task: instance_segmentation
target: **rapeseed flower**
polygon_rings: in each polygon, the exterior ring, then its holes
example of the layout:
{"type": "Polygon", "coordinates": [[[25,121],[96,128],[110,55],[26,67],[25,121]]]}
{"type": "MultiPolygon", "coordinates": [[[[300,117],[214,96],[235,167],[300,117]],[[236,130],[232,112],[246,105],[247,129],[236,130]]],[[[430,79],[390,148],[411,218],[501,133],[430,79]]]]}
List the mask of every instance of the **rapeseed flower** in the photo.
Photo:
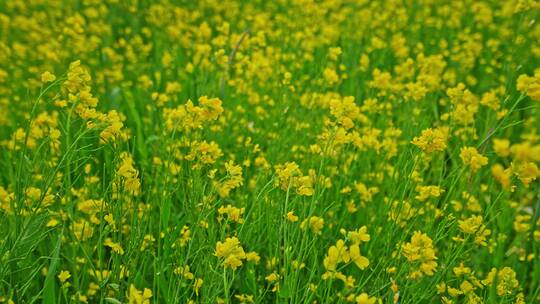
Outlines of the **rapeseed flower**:
{"type": "Polygon", "coordinates": [[[425,275],[430,276],[434,275],[435,272],[438,265],[436,261],[437,259],[432,241],[427,235],[419,231],[415,231],[411,237],[411,241],[402,245],[403,255],[409,262],[413,263],[413,267],[409,275],[413,279],[419,278],[425,275]]]}
{"type": "Polygon", "coordinates": [[[222,260],[222,265],[231,269],[234,270],[243,265],[242,261],[246,259],[246,254],[239,241],[236,237],[231,237],[222,242],[218,241],[216,245],[214,255],[222,260]]]}
{"type": "Polygon", "coordinates": [[[488,163],[488,158],[479,153],[474,147],[462,147],[460,151],[460,157],[464,164],[470,167],[473,172],[477,171],[488,163]]]}

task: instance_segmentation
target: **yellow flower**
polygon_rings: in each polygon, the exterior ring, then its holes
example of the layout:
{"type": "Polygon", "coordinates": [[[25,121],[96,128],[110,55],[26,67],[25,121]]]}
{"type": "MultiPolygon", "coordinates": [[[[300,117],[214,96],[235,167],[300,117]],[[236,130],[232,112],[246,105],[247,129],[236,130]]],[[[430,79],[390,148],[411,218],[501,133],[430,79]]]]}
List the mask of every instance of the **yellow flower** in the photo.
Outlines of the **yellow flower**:
{"type": "Polygon", "coordinates": [[[118,190],[120,185],[131,194],[137,196],[140,191],[140,182],[138,176],[139,172],[134,166],[134,162],[132,156],[128,152],[124,152],[120,154],[121,162],[117,170],[117,175],[120,176],[123,183],[115,183],[115,189],[118,190]]]}
{"type": "Polygon", "coordinates": [[[43,83],[54,82],[52,81],[56,80],[56,76],[48,71],[45,71],[41,76],[41,80],[43,83]]]}
{"type": "Polygon", "coordinates": [[[124,125],[123,122],[126,119],[123,115],[114,110],[112,110],[106,114],[97,116],[97,119],[103,123],[104,127],[100,134],[100,142],[105,143],[115,139],[121,138],[123,134],[122,129],[124,125]]]}
{"type": "Polygon", "coordinates": [[[446,131],[440,128],[433,129],[429,128],[422,131],[420,136],[413,139],[412,143],[427,153],[432,153],[438,151],[444,151],[447,146],[447,136],[446,131]]]}
{"type": "Polygon", "coordinates": [[[265,277],[265,281],[266,279],[267,281],[272,283],[273,282],[277,281],[281,278],[280,277],[277,273],[274,272],[269,275],[265,277]]]}
{"type": "Polygon", "coordinates": [[[242,224],[244,221],[242,217],[243,214],[245,210],[245,208],[238,208],[229,204],[226,206],[222,206],[218,209],[218,213],[221,215],[226,214],[228,219],[230,221],[242,224]]]}
{"type": "Polygon", "coordinates": [[[463,262],[461,262],[459,266],[453,268],[453,272],[456,276],[460,276],[464,275],[472,273],[471,272],[471,268],[465,266],[463,262]]]}
{"type": "Polygon", "coordinates": [[[104,242],[104,245],[112,249],[112,251],[120,255],[124,255],[124,251],[121,245],[118,243],[113,242],[111,238],[107,238],[104,242]]]}
{"type": "Polygon", "coordinates": [[[370,236],[367,232],[367,228],[366,226],[362,226],[362,227],[355,231],[353,231],[349,232],[349,237],[350,241],[354,244],[359,244],[362,242],[366,242],[370,241],[370,236]]]}
{"type": "Polygon", "coordinates": [[[152,297],[152,292],[150,289],[146,288],[142,292],[137,289],[133,284],[131,284],[127,295],[128,299],[128,304],[150,304],[150,300],[152,297]]]}
{"type": "Polygon", "coordinates": [[[81,240],[83,241],[88,239],[92,237],[93,233],[93,229],[90,223],[83,219],[81,219],[75,222],[72,222],[71,226],[71,230],[77,239],[77,240],[81,240]]]}
{"type": "Polygon", "coordinates": [[[314,192],[312,180],[310,176],[302,176],[297,179],[297,187],[296,191],[298,195],[307,196],[312,196],[314,192]]]}
{"type": "Polygon", "coordinates": [[[358,244],[352,244],[349,248],[349,254],[351,261],[353,261],[358,268],[363,270],[364,269],[368,266],[369,266],[369,261],[366,257],[362,256],[360,252],[360,248],[358,244]]]}
{"type": "Polygon", "coordinates": [[[331,60],[337,60],[337,59],[342,53],[342,49],[339,47],[332,47],[329,49],[329,53],[328,55],[331,60]]]}
{"type": "Polygon", "coordinates": [[[260,260],[260,256],[256,252],[252,251],[253,252],[248,252],[246,255],[246,261],[251,262],[255,262],[253,263],[258,264],[260,260]]]}
{"type": "Polygon", "coordinates": [[[323,264],[326,270],[330,272],[336,271],[338,264],[342,262],[346,263],[350,261],[350,257],[346,246],[345,245],[343,240],[338,240],[336,245],[332,246],[328,249],[328,253],[324,259],[323,264]]]}
{"type": "Polygon", "coordinates": [[[313,216],[303,221],[300,226],[303,230],[309,224],[309,228],[316,234],[321,234],[321,231],[324,226],[324,219],[316,216],[313,216]]]}
{"type": "Polygon", "coordinates": [[[531,99],[536,101],[540,101],[540,70],[536,70],[534,76],[529,76],[525,74],[519,76],[517,80],[517,90],[525,94],[531,98],[531,99]]]}
{"type": "Polygon", "coordinates": [[[227,172],[228,178],[220,182],[216,182],[215,184],[217,188],[218,193],[222,198],[229,197],[230,191],[242,185],[244,180],[242,174],[242,167],[239,165],[235,165],[232,160],[224,164],[227,172]]]}
{"type": "Polygon", "coordinates": [[[223,112],[222,101],[217,98],[209,98],[205,96],[201,96],[199,99],[200,106],[195,106],[191,100],[188,100],[185,104],[181,105],[176,108],[170,108],[164,109],[163,114],[166,126],[169,131],[180,130],[188,131],[202,128],[204,123],[216,120],[223,112]]]}
{"type": "Polygon", "coordinates": [[[369,297],[367,293],[363,293],[359,295],[355,298],[355,300],[356,304],[375,304],[375,303],[377,299],[374,297],[369,297]]]}
{"type": "Polygon", "coordinates": [[[447,89],[447,94],[454,106],[454,110],[451,114],[454,120],[460,125],[466,126],[474,123],[475,119],[475,115],[478,111],[479,107],[479,103],[478,99],[472,92],[467,89],[463,83],[459,83],[456,87],[450,88],[447,89]]]}
{"type": "Polygon", "coordinates": [[[492,174],[497,181],[501,184],[502,188],[506,189],[506,190],[510,189],[510,187],[512,183],[511,179],[512,175],[512,170],[509,168],[505,169],[501,164],[496,164],[492,166],[491,170],[492,174]]]}
{"type": "Polygon", "coordinates": [[[458,222],[460,230],[464,233],[474,235],[475,239],[475,243],[486,246],[487,245],[486,241],[486,237],[491,234],[491,230],[487,229],[484,225],[482,216],[472,216],[464,220],[459,220],[458,222]]]}
{"type": "Polygon", "coordinates": [[[512,163],[512,170],[514,173],[520,180],[525,186],[527,186],[538,177],[540,176],[540,171],[538,167],[535,163],[531,162],[522,162],[516,164],[512,163]]]}
{"type": "Polygon", "coordinates": [[[276,166],[276,173],[278,177],[280,184],[284,190],[286,190],[288,186],[290,179],[301,174],[299,167],[295,162],[288,162],[284,164],[276,166]]]}
{"type": "MultiPolygon", "coordinates": [[[[345,245],[345,241],[341,239],[337,241],[335,245],[331,246],[328,250],[328,252],[323,261],[323,265],[326,270],[322,277],[323,280],[332,279],[336,278],[342,280],[345,284],[355,285],[345,275],[338,271],[338,265],[341,263],[347,263],[352,262],[360,269],[365,269],[369,264],[369,260],[360,254],[360,244],[361,240],[368,241],[370,236],[365,233],[365,226],[356,231],[348,233],[350,238],[351,233],[357,233],[357,236],[353,238],[352,244],[348,247],[345,245]]],[[[344,229],[342,233],[345,233],[344,229]]]]}
{"type": "Polygon", "coordinates": [[[466,280],[464,280],[460,285],[460,290],[464,293],[462,294],[467,294],[475,290],[475,286],[471,284],[471,283],[466,280]]]}
{"type": "Polygon", "coordinates": [[[199,292],[201,287],[202,287],[204,280],[200,278],[196,278],[193,284],[194,284],[193,287],[194,290],[196,295],[199,296],[199,292]]]}
{"type": "Polygon", "coordinates": [[[355,102],[355,96],[346,96],[342,98],[335,98],[331,100],[329,105],[331,114],[335,117],[336,121],[347,131],[355,126],[354,121],[363,119],[363,117],[358,106],[355,102]]]}
{"type": "Polygon", "coordinates": [[[67,89],[69,93],[73,94],[80,90],[84,90],[88,91],[88,84],[91,79],[90,75],[87,70],[82,67],[80,60],[78,60],[73,62],[69,65],[69,69],[67,75],[67,80],[63,83],[63,87],[67,89]]]}
{"type": "Polygon", "coordinates": [[[510,150],[513,157],[515,161],[526,162],[530,161],[535,162],[540,162],[540,144],[532,146],[530,142],[526,141],[527,142],[518,143],[511,146],[510,150]]]}
{"type": "MultiPolygon", "coordinates": [[[[240,295],[235,295],[235,298],[241,303],[254,303],[254,296],[252,295],[238,294],[240,295]]],[[[225,303],[224,301],[223,303],[225,303]]],[[[218,302],[219,304],[219,301],[218,302]]]]}
{"type": "MultiPolygon", "coordinates": [[[[204,164],[211,164],[215,163],[217,159],[223,155],[222,151],[217,143],[213,142],[208,143],[207,141],[193,141],[191,144],[191,150],[188,155],[184,158],[187,160],[197,160],[204,164]]],[[[198,168],[198,166],[194,165],[193,168],[198,168]]]]}
{"type": "Polygon", "coordinates": [[[61,283],[65,283],[71,276],[70,272],[66,270],[62,270],[58,276],[58,280],[59,279],[61,283]]]}
{"type": "Polygon", "coordinates": [[[311,176],[303,176],[301,171],[298,165],[294,162],[289,162],[280,165],[276,165],[276,173],[278,177],[277,183],[278,182],[282,190],[296,189],[296,193],[303,196],[309,196],[313,195],[314,191],[313,186],[313,181],[311,176]]]}
{"type": "Polygon", "coordinates": [[[472,147],[462,147],[460,151],[460,157],[462,160],[464,164],[470,166],[473,172],[477,171],[488,163],[488,158],[482,155],[478,152],[476,148],[472,147]]]}
{"type": "Polygon", "coordinates": [[[427,200],[431,197],[440,197],[441,194],[444,193],[444,190],[437,186],[420,186],[416,187],[416,189],[419,193],[415,198],[420,201],[422,202],[427,200]]]}
{"type": "Polygon", "coordinates": [[[403,254],[409,262],[412,262],[419,267],[418,270],[413,270],[410,275],[413,279],[426,275],[432,276],[438,265],[436,261],[437,259],[432,241],[427,235],[419,231],[414,232],[410,242],[402,245],[403,254]]]}
{"type": "Polygon", "coordinates": [[[298,221],[299,217],[294,214],[294,211],[289,211],[291,212],[288,212],[286,216],[288,221],[294,222],[298,221]]]}
{"type": "Polygon", "coordinates": [[[243,265],[242,260],[246,259],[246,255],[239,241],[236,237],[226,238],[226,239],[223,243],[219,241],[217,242],[214,255],[221,259],[222,259],[223,266],[228,267],[234,270],[243,265]]]}
{"type": "Polygon", "coordinates": [[[360,70],[364,72],[369,68],[370,60],[368,56],[364,53],[365,54],[362,54],[359,60],[359,62],[360,70]]]}
{"type": "Polygon", "coordinates": [[[174,269],[173,273],[177,275],[181,276],[189,280],[195,279],[193,273],[191,273],[189,264],[184,266],[178,266],[178,267],[174,269]]]}
{"type": "Polygon", "coordinates": [[[323,75],[325,80],[328,85],[333,85],[338,83],[339,81],[339,76],[335,70],[335,69],[328,67],[323,71],[323,75]]]}
{"type": "Polygon", "coordinates": [[[46,227],[54,227],[58,225],[59,223],[59,221],[57,220],[58,219],[52,218],[47,222],[46,227]]]}
{"type": "Polygon", "coordinates": [[[215,120],[222,114],[224,110],[222,106],[222,102],[220,99],[216,98],[209,98],[206,96],[201,96],[198,100],[200,105],[203,109],[201,113],[202,118],[207,121],[215,120]]]}
{"type": "Polygon", "coordinates": [[[519,286],[519,282],[516,278],[516,273],[512,268],[508,267],[504,267],[498,271],[495,267],[489,272],[486,278],[481,282],[485,285],[492,285],[493,283],[497,283],[497,294],[500,296],[506,296],[510,295],[516,291],[519,286]]]}
{"type": "Polygon", "coordinates": [[[506,157],[510,155],[510,141],[507,139],[494,139],[493,142],[493,148],[496,154],[501,157],[506,157]]]}

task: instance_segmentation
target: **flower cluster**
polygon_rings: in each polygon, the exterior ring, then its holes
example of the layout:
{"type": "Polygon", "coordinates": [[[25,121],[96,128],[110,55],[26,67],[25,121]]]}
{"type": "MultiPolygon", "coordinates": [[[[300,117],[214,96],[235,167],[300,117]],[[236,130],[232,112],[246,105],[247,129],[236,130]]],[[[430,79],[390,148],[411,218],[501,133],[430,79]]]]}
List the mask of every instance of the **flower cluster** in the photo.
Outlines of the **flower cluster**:
{"type": "Polygon", "coordinates": [[[416,230],[411,237],[411,241],[402,245],[402,255],[413,265],[409,276],[413,279],[419,278],[425,275],[429,276],[433,276],[438,265],[436,261],[437,259],[431,237],[430,239],[426,234],[416,230]]]}
{"type": "Polygon", "coordinates": [[[340,239],[336,243],[328,249],[328,252],[323,261],[326,271],[322,276],[322,280],[337,279],[341,280],[350,287],[354,287],[354,279],[350,276],[348,277],[338,270],[338,265],[342,263],[348,264],[349,263],[353,263],[358,268],[362,270],[369,266],[369,260],[361,254],[360,249],[361,242],[367,242],[370,240],[370,236],[367,232],[367,227],[364,226],[355,231],[348,232],[348,240],[349,246],[345,246],[345,240],[340,239]]]}

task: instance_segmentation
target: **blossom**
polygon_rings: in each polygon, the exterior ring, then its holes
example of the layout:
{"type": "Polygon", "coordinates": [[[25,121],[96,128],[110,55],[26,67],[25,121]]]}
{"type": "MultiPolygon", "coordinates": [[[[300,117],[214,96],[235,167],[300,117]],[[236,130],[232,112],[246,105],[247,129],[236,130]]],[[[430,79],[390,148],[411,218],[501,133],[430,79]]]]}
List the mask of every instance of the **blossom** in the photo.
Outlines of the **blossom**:
{"type": "Polygon", "coordinates": [[[339,80],[339,76],[337,73],[335,69],[328,67],[323,71],[323,75],[325,80],[328,85],[333,85],[338,83],[340,79],[339,80]]]}
{"type": "Polygon", "coordinates": [[[167,130],[172,131],[176,130],[187,131],[202,129],[204,124],[216,120],[223,112],[222,101],[217,98],[209,98],[206,96],[201,96],[199,99],[199,106],[194,105],[194,104],[190,99],[186,103],[175,108],[166,108],[163,112],[163,116],[167,130]]]}
{"type": "Polygon", "coordinates": [[[352,244],[349,249],[349,254],[350,258],[355,264],[359,269],[365,269],[369,264],[369,260],[365,257],[361,255],[360,250],[359,244],[352,244]]]}
{"type": "Polygon", "coordinates": [[[491,231],[483,225],[483,220],[482,216],[472,216],[466,219],[458,221],[459,227],[463,233],[473,235],[475,238],[475,243],[486,246],[487,244],[485,238],[491,234],[491,231]]]}
{"type": "Polygon", "coordinates": [[[349,130],[355,126],[354,121],[361,120],[363,116],[360,111],[360,108],[356,105],[354,96],[348,96],[341,98],[335,98],[330,101],[330,110],[331,114],[335,117],[336,121],[346,129],[344,130],[349,130]]]}
{"type": "Polygon", "coordinates": [[[338,264],[342,262],[346,263],[350,261],[350,257],[347,248],[343,240],[338,240],[335,245],[330,247],[326,256],[324,259],[323,264],[327,271],[336,271],[338,264]]]}
{"type": "Polygon", "coordinates": [[[286,217],[288,221],[293,222],[294,222],[298,221],[299,217],[294,214],[294,211],[291,211],[287,213],[286,217]]]}
{"type": "Polygon", "coordinates": [[[520,75],[517,80],[517,90],[525,94],[531,98],[531,99],[536,101],[540,101],[540,70],[536,70],[533,76],[529,76],[525,74],[520,75]]]}
{"type": "Polygon", "coordinates": [[[69,68],[67,75],[67,80],[62,85],[71,93],[75,93],[80,90],[87,87],[87,84],[90,82],[91,78],[87,70],[81,66],[81,60],[78,60],[70,63],[69,68]]]}
{"type": "Polygon", "coordinates": [[[58,275],[58,279],[59,279],[61,283],[65,283],[71,276],[70,272],[66,270],[62,270],[58,275]]]}
{"type": "Polygon", "coordinates": [[[425,201],[431,197],[440,197],[443,192],[444,194],[444,190],[437,186],[418,186],[416,189],[419,193],[415,198],[420,201],[425,201]]]}
{"type": "Polygon", "coordinates": [[[446,132],[442,130],[444,129],[438,128],[433,129],[429,128],[422,131],[420,136],[413,139],[412,143],[427,153],[432,153],[438,151],[444,151],[447,146],[447,137],[446,132]]]}
{"type": "Polygon", "coordinates": [[[375,304],[377,299],[374,297],[368,297],[370,296],[366,293],[359,294],[361,295],[356,296],[355,301],[356,304],[375,304]]]}
{"type": "Polygon", "coordinates": [[[280,165],[276,165],[276,173],[278,177],[277,181],[283,190],[288,190],[289,188],[296,189],[296,194],[303,196],[312,196],[314,192],[313,185],[313,180],[311,176],[304,176],[298,165],[294,162],[289,162],[280,165]]]}
{"type": "MultiPolygon", "coordinates": [[[[213,141],[209,143],[204,140],[202,141],[193,141],[191,144],[191,150],[185,158],[187,160],[197,160],[204,164],[212,164],[216,162],[218,158],[220,158],[223,154],[218,144],[213,141]]],[[[199,167],[194,165],[194,169],[195,168],[199,167]]]]}
{"type": "Polygon", "coordinates": [[[496,164],[492,166],[491,170],[492,174],[496,180],[496,181],[500,183],[503,188],[509,190],[512,183],[511,179],[512,177],[512,172],[511,168],[506,168],[506,169],[500,164],[496,164]]]}
{"type": "Polygon", "coordinates": [[[465,165],[466,165],[470,166],[473,172],[477,171],[488,163],[488,158],[479,153],[476,148],[472,147],[462,147],[460,151],[460,157],[465,165]]]}
{"type": "Polygon", "coordinates": [[[512,170],[514,173],[522,183],[526,186],[527,186],[533,181],[537,179],[537,177],[540,177],[540,170],[536,164],[532,162],[521,162],[517,163],[512,163],[512,170]]]}
{"type": "Polygon", "coordinates": [[[413,233],[411,241],[402,245],[402,254],[408,261],[413,263],[418,268],[411,271],[410,275],[412,279],[421,277],[424,275],[432,276],[438,265],[436,261],[437,259],[432,241],[427,235],[419,231],[413,233]]]}
{"type": "Polygon", "coordinates": [[[300,226],[303,229],[307,227],[311,229],[315,234],[322,234],[321,230],[324,226],[324,219],[320,217],[316,216],[311,216],[311,217],[303,221],[300,226]]]}
{"type": "MultiPolygon", "coordinates": [[[[323,261],[323,265],[326,270],[322,277],[325,280],[332,278],[336,278],[342,280],[346,285],[351,283],[348,277],[347,277],[338,270],[338,265],[342,263],[348,263],[352,262],[358,268],[362,270],[369,266],[369,260],[360,253],[360,246],[361,242],[366,242],[370,239],[368,234],[366,232],[368,227],[364,226],[355,231],[348,232],[348,238],[350,242],[350,246],[346,245],[345,240],[340,239],[332,246],[328,249],[328,252],[323,261]]],[[[344,229],[342,233],[345,233],[344,229]]]]}
{"type": "Polygon", "coordinates": [[[510,141],[507,139],[493,139],[493,148],[496,154],[501,157],[506,157],[510,155],[510,141]]]}
{"type": "Polygon", "coordinates": [[[485,285],[491,285],[495,283],[497,284],[496,286],[497,294],[500,296],[505,296],[510,295],[515,292],[519,285],[515,272],[512,268],[508,267],[504,267],[500,269],[494,268],[491,269],[486,278],[481,282],[485,285]]]}
{"type": "Polygon", "coordinates": [[[235,207],[230,204],[226,205],[228,206],[222,206],[218,209],[218,213],[221,215],[227,214],[229,220],[233,222],[236,222],[241,224],[245,221],[241,218],[245,210],[245,208],[239,208],[235,207]]]}
{"type": "Polygon", "coordinates": [[[215,185],[220,196],[221,197],[228,197],[231,191],[236,188],[240,187],[243,183],[242,167],[240,165],[236,165],[232,160],[224,164],[227,172],[227,178],[220,182],[216,182],[215,185]]]}
{"type": "Polygon", "coordinates": [[[348,234],[349,240],[354,244],[361,244],[362,242],[366,242],[370,241],[370,236],[367,232],[367,228],[366,226],[362,226],[362,227],[356,230],[350,231],[348,234]]]}
{"type": "Polygon", "coordinates": [[[246,254],[239,241],[236,237],[231,237],[222,242],[218,241],[216,245],[215,251],[214,255],[221,259],[224,267],[228,267],[234,270],[243,265],[242,260],[246,260],[246,254]]]}
{"type": "Polygon", "coordinates": [[[107,238],[104,243],[104,245],[112,249],[112,251],[120,255],[122,255],[124,254],[124,250],[120,244],[118,243],[113,242],[111,238],[107,238]]]}
{"type": "Polygon", "coordinates": [[[120,177],[120,181],[116,185],[116,189],[118,190],[121,184],[125,190],[134,195],[138,195],[140,191],[140,181],[138,177],[139,173],[137,169],[134,166],[134,161],[131,155],[127,152],[123,152],[120,156],[121,162],[118,167],[117,171],[117,175],[120,177]]]}
{"type": "Polygon", "coordinates": [[[122,129],[124,125],[123,122],[126,119],[123,115],[114,110],[112,110],[106,114],[97,116],[97,119],[101,121],[105,127],[103,129],[100,133],[100,142],[103,143],[109,142],[111,140],[117,139],[121,138],[123,134],[122,129]]]}
{"type": "Polygon", "coordinates": [[[150,289],[146,288],[145,287],[143,291],[138,290],[133,284],[131,284],[128,291],[127,296],[128,300],[128,304],[150,304],[150,300],[152,297],[152,292],[150,289]]]}
{"type": "Polygon", "coordinates": [[[49,71],[45,71],[41,76],[41,80],[43,83],[54,82],[52,81],[56,80],[56,76],[50,72],[49,71]]]}

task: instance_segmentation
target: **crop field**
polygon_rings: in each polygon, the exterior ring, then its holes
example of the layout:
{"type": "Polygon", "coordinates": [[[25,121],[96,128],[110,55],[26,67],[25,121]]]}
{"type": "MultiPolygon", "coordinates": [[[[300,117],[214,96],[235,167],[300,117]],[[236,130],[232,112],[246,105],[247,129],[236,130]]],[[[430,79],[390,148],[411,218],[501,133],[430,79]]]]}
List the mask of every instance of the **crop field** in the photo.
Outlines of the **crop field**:
{"type": "Polygon", "coordinates": [[[150,303],[348,303],[357,304],[456,303],[540,303],[540,2],[536,0],[57,0],[0,0],[0,304],[43,303],[145,304],[150,303]]]}

